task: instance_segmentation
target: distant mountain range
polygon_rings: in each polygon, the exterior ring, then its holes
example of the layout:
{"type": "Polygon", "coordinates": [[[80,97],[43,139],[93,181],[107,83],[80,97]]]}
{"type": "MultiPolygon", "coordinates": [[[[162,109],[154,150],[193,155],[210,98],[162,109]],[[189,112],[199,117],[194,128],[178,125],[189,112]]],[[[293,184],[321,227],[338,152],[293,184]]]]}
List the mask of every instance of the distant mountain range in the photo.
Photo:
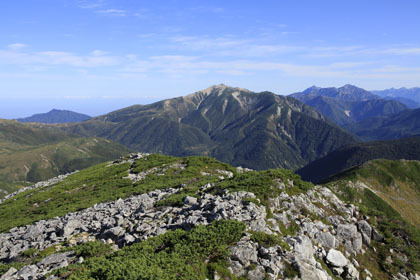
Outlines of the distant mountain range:
{"type": "Polygon", "coordinates": [[[47,113],[37,114],[31,116],[26,118],[21,118],[17,119],[17,121],[22,122],[30,122],[47,123],[51,124],[56,123],[64,123],[81,122],[90,119],[91,117],[87,115],[78,113],[76,112],[65,110],[61,110],[53,109],[47,113]]]}
{"type": "MultiPolygon", "coordinates": [[[[231,164],[260,170],[279,167],[299,170],[305,179],[315,180],[326,179],[324,172],[329,176],[369,160],[382,157],[393,159],[405,158],[405,150],[397,152],[402,156],[383,156],[395,153],[395,146],[402,145],[378,142],[359,144],[351,132],[363,141],[402,138],[420,135],[420,109],[411,110],[396,100],[386,100],[366,90],[350,85],[337,88],[320,88],[315,86],[289,96],[280,96],[270,92],[255,93],[245,89],[230,87],[222,84],[199,91],[184,97],[169,99],[147,105],[136,105],[81,122],[57,124],[46,127],[48,133],[31,138],[31,134],[25,133],[19,134],[23,128],[17,129],[13,135],[12,142],[26,141],[33,147],[32,139],[41,143],[52,141],[62,141],[76,137],[103,137],[117,142],[134,150],[145,152],[155,152],[177,156],[198,155],[208,155],[231,164]],[[330,119],[340,125],[351,133],[346,132],[333,124],[330,119]],[[301,168],[309,163],[310,169],[301,168]],[[314,179],[310,173],[320,177],[314,179]]],[[[49,113],[35,115],[51,121],[63,115],[82,115],[69,111],[53,110],[49,113]]]]}
{"type": "Polygon", "coordinates": [[[255,93],[248,90],[219,85],[186,96],[166,100],[143,106],[139,105],[126,108],[80,123],[60,125],[61,129],[83,136],[96,136],[110,139],[137,150],[147,152],[155,152],[177,156],[194,155],[210,155],[222,161],[238,166],[242,166],[254,169],[285,168],[296,169],[346,144],[354,142],[355,138],[332,123],[314,109],[291,97],[280,96],[270,92],[255,93]]]}
{"type": "Polygon", "coordinates": [[[375,95],[370,92],[352,85],[348,84],[338,88],[332,87],[324,88],[313,86],[301,92],[296,93],[289,95],[300,100],[307,100],[319,96],[323,96],[332,98],[343,101],[350,102],[357,102],[378,99],[379,97],[375,95]]]}
{"type": "Polygon", "coordinates": [[[316,160],[310,163],[304,167],[296,171],[304,180],[318,183],[325,180],[331,176],[342,172],[346,170],[362,164],[368,161],[376,159],[381,159],[398,160],[402,159],[411,160],[420,160],[420,137],[416,137],[412,138],[394,140],[370,142],[353,144],[340,148],[324,157],[316,160]]]}
{"type": "Polygon", "coordinates": [[[416,136],[420,136],[420,109],[415,109],[413,110],[406,110],[391,116],[384,116],[367,119],[360,122],[351,124],[344,126],[345,129],[356,135],[361,139],[365,141],[379,140],[396,139],[416,136]]]}
{"type": "Polygon", "coordinates": [[[341,126],[357,122],[379,116],[391,116],[407,109],[407,106],[395,100],[390,100],[382,99],[381,97],[363,89],[350,85],[346,85],[339,88],[332,87],[328,88],[311,87],[302,92],[291,94],[290,96],[295,98],[316,109],[325,116],[337,124],[341,126]]]}
{"type": "Polygon", "coordinates": [[[408,88],[403,87],[398,89],[393,88],[384,90],[379,90],[371,91],[372,93],[380,96],[386,99],[393,99],[405,104],[407,106],[412,109],[419,108],[420,106],[420,87],[408,88]]]}

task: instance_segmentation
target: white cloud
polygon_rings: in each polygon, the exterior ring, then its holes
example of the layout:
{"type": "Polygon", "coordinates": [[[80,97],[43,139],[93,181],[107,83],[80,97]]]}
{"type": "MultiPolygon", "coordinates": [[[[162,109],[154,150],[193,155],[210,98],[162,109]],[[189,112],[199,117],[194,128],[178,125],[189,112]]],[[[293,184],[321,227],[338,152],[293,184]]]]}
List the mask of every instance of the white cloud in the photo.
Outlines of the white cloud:
{"type": "Polygon", "coordinates": [[[116,65],[120,63],[119,58],[112,56],[106,55],[107,53],[97,50],[88,55],[80,55],[68,52],[55,51],[33,52],[24,52],[22,51],[18,52],[8,49],[10,50],[0,50],[0,60],[2,65],[7,64],[37,67],[39,70],[41,66],[56,65],[60,65],[76,67],[99,67],[116,65]]]}
{"type": "Polygon", "coordinates": [[[79,8],[86,9],[94,9],[103,7],[105,4],[103,0],[96,1],[84,0],[79,0],[77,4],[79,8]]]}
{"type": "Polygon", "coordinates": [[[109,53],[104,51],[99,50],[95,50],[91,52],[91,55],[94,56],[103,56],[109,53]]]}
{"type": "Polygon", "coordinates": [[[271,55],[304,51],[304,47],[292,45],[278,44],[269,44],[250,39],[240,39],[232,37],[206,37],[184,36],[174,36],[169,39],[172,44],[171,47],[178,50],[186,50],[199,51],[206,55],[217,56],[255,57],[270,56],[271,55]]]}
{"type": "MultiPolygon", "coordinates": [[[[306,65],[286,63],[248,60],[210,61],[197,56],[156,56],[143,60],[139,60],[124,67],[120,70],[123,74],[134,73],[141,73],[145,74],[154,72],[175,75],[192,75],[207,74],[212,72],[235,76],[249,75],[264,71],[276,72],[291,76],[306,77],[335,77],[345,75],[345,68],[351,68],[349,63],[320,65],[306,65]]],[[[352,67],[356,67],[355,63],[352,67]]]]}
{"type": "Polygon", "coordinates": [[[396,55],[420,55],[420,47],[414,47],[412,48],[392,48],[381,51],[385,54],[396,55]]]}
{"type": "Polygon", "coordinates": [[[108,9],[104,10],[100,10],[96,11],[96,13],[109,15],[112,16],[126,16],[127,12],[127,11],[119,9],[108,9]]]}
{"type": "Polygon", "coordinates": [[[102,55],[100,56],[95,55],[83,56],[75,55],[71,53],[66,52],[50,51],[45,52],[36,53],[35,58],[40,60],[44,63],[56,65],[67,65],[77,67],[94,67],[114,65],[117,64],[117,59],[112,57],[102,55]]]}
{"type": "Polygon", "coordinates": [[[26,45],[21,43],[15,43],[13,44],[9,44],[8,47],[10,50],[18,50],[22,49],[26,47],[26,45]]]}

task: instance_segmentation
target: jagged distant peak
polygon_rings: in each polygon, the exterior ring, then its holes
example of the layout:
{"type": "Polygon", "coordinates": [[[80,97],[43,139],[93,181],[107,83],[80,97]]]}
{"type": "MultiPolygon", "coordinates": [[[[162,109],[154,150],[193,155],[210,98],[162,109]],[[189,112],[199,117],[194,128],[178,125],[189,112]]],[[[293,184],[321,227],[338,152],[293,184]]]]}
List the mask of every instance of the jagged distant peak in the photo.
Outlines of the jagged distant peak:
{"type": "Polygon", "coordinates": [[[345,94],[351,94],[355,92],[353,91],[367,92],[369,92],[364,89],[359,87],[358,87],[354,85],[349,84],[345,84],[344,86],[337,88],[337,90],[344,93],[345,94]]]}
{"type": "Polygon", "coordinates": [[[209,88],[199,91],[205,93],[210,94],[215,92],[220,93],[224,92],[227,89],[231,89],[237,91],[243,91],[250,92],[250,90],[242,88],[230,86],[222,83],[221,84],[210,86],[209,88]]]}
{"type": "Polygon", "coordinates": [[[214,85],[202,90],[200,90],[191,94],[188,95],[184,98],[197,98],[201,99],[206,97],[212,94],[216,94],[219,96],[224,93],[228,90],[233,93],[236,92],[253,92],[247,89],[237,87],[233,87],[222,83],[220,84],[214,85]]]}
{"type": "Polygon", "coordinates": [[[308,93],[317,92],[323,88],[316,86],[314,85],[304,90],[303,93],[308,93]]]}
{"type": "Polygon", "coordinates": [[[380,97],[362,88],[349,84],[345,84],[344,86],[338,87],[327,87],[323,88],[314,86],[308,88],[302,92],[292,94],[292,96],[297,98],[306,96],[307,97],[326,96],[326,97],[339,99],[347,101],[363,101],[380,98],[380,97]]]}

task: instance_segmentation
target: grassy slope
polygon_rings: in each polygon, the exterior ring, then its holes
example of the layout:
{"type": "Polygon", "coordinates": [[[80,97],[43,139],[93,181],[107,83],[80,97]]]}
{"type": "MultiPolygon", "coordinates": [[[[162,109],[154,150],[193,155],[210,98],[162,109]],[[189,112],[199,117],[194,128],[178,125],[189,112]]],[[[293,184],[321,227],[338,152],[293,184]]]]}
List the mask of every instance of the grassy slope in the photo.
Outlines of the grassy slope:
{"type": "Polygon", "coordinates": [[[354,144],[346,146],[336,150],[324,157],[310,163],[296,172],[305,180],[317,183],[322,181],[333,175],[338,174],[346,170],[362,164],[370,160],[379,159],[400,160],[398,159],[416,160],[420,160],[420,137],[383,141],[379,141],[354,144]]]}
{"type": "Polygon", "coordinates": [[[124,178],[129,173],[130,163],[123,163],[116,165],[100,164],[84,170],[70,176],[58,184],[21,193],[12,199],[0,204],[0,220],[5,222],[0,223],[0,232],[7,230],[12,227],[26,225],[38,220],[51,218],[92,206],[96,203],[110,201],[153,190],[174,187],[180,187],[182,183],[187,185],[181,193],[173,195],[163,202],[167,205],[175,205],[181,202],[186,195],[198,195],[199,187],[210,182],[215,183],[214,191],[226,188],[233,190],[246,190],[254,192],[263,201],[270,197],[278,195],[278,189],[271,186],[276,178],[289,178],[295,181],[295,186],[289,191],[294,192],[310,188],[311,184],[302,181],[293,172],[286,170],[253,171],[242,174],[237,173],[235,168],[208,157],[195,157],[179,158],[155,154],[143,159],[138,159],[135,163],[133,172],[142,172],[158,166],[159,168],[142,180],[133,185],[132,181],[124,178]],[[218,170],[226,170],[231,172],[235,175],[232,179],[220,180],[218,170]],[[185,164],[185,169],[181,169],[173,163],[185,164]],[[165,176],[161,176],[160,172],[164,172],[165,176]],[[204,176],[202,172],[209,174],[204,176]]]}
{"type": "MultiPolygon", "coordinates": [[[[200,186],[211,181],[215,186],[205,191],[217,193],[227,188],[233,191],[244,190],[255,193],[263,204],[267,203],[267,198],[279,195],[279,189],[274,186],[277,178],[294,180],[294,187],[287,192],[295,194],[310,189],[312,184],[301,181],[297,175],[287,170],[273,170],[238,173],[235,168],[207,157],[195,157],[179,158],[154,154],[142,159],[137,159],[132,168],[132,172],[138,173],[158,167],[143,180],[134,184],[129,180],[124,178],[128,173],[131,164],[123,162],[115,165],[104,163],[87,169],[75,174],[58,184],[26,192],[0,205],[0,220],[6,221],[0,225],[0,231],[5,231],[15,226],[28,224],[41,219],[46,219],[89,207],[95,204],[146,192],[150,190],[187,185],[181,193],[173,195],[161,202],[161,205],[178,205],[186,195],[200,195],[200,186]],[[231,171],[234,175],[231,179],[219,180],[220,170],[231,171]]],[[[220,229],[218,225],[197,228],[199,235],[194,237],[195,230],[190,233],[182,231],[172,232],[114,253],[110,249],[104,251],[100,248],[101,244],[86,244],[87,248],[81,248],[78,255],[89,254],[88,262],[57,272],[62,275],[85,278],[90,277],[96,278],[110,277],[119,271],[131,271],[134,279],[143,271],[163,273],[161,279],[171,279],[171,273],[181,273],[185,271],[195,271],[203,279],[214,271],[220,269],[226,273],[223,254],[217,256],[214,263],[203,264],[203,261],[216,251],[206,251],[209,246],[222,253],[226,245],[231,244],[234,240],[223,241],[230,229],[235,235],[242,230],[239,225],[227,222],[220,229]],[[155,256],[155,248],[167,248],[164,254],[155,256]],[[162,271],[158,270],[162,260],[171,264],[162,271]],[[129,268],[133,262],[137,263],[143,269],[129,268]],[[205,246],[188,246],[189,242],[196,244],[207,242],[205,246]],[[193,256],[190,262],[179,262],[180,258],[184,259],[193,256]],[[221,244],[221,252],[210,244],[221,244]],[[204,252],[195,249],[204,247],[204,252]],[[176,267],[183,268],[181,272],[176,267]]],[[[420,270],[420,231],[407,223],[401,215],[371,191],[356,189],[347,182],[354,177],[342,176],[327,184],[333,189],[346,201],[359,205],[361,213],[369,216],[373,225],[386,238],[384,243],[372,242],[372,247],[367,249],[367,254],[357,256],[359,263],[372,272],[377,279],[385,279],[389,273],[395,274],[401,267],[415,272],[420,270]],[[408,260],[404,264],[390,249],[408,256],[408,260]],[[393,264],[387,264],[386,257],[392,257],[393,264]]],[[[401,178],[407,177],[411,180],[417,180],[417,175],[413,175],[413,168],[405,173],[402,166],[401,178]]],[[[393,171],[396,167],[389,166],[393,171]]]]}
{"type": "Polygon", "coordinates": [[[60,174],[82,169],[107,160],[116,158],[124,154],[128,153],[129,150],[123,146],[101,138],[77,138],[73,135],[66,134],[52,127],[39,124],[22,124],[15,121],[0,120],[0,197],[12,192],[21,187],[56,176],[60,174]]]}
{"type": "MultiPolygon", "coordinates": [[[[218,193],[226,189],[234,191],[245,190],[255,193],[262,203],[267,203],[269,197],[278,196],[280,191],[276,186],[278,179],[285,180],[289,179],[294,181],[294,186],[287,189],[290,194],[298,194],[311,188],[312,184],[301,181],[299,177],[289,170],[272,170],[238,173],[236,168],[208,157],[198,156],[182,158],[154,154],[142,159],[137,159],[133,165],[124,161],[117,164],[104,163],[89,168],[72,175],[55,185],[24,192],[0,205],[0,232],[5,231],[15,226],[25,225],[41,219],[47,219],[92,206],[96,203],[113,200],[147,192],[151,190],[184,186],[183,191],[173,195],[160,202],[160,205],[179,205],[187,195],[194,196],[200,195],[200,186],[210,182],[214,184],[205,192],[218,193]],[[125,177],[129,171],[136,173],[153,170],[146,178],[134,184],[125,177]],[[221,179],[222,171],[231,171],[234,177],[221,179]]],[[[143,242],[129,246],[117,252],[113,252],[109,245],[96,242],[86,243],[72,248],[77,255],[85,258],[83,265],[75,264],[55,272],[60,278],[73,279],[106,279],[116,277],[127,279],[211,279],[215,272],[224,277],[232,280],[245,278],[237,278],[228,271],[226,260],[228,253],[228,246],[236,243],[243,234],[245,226],[237,221],[220,220],[207,226],[198,226],[190,231],[179,230],[171,231],[143,242]]],[[[44,257],[55,252],[54,246],[39,252],[35,250],[28,250],[19,262],[8,264],[0,263],[0,273],[8,270],[10,266],[21,268],[25,263],[35,263],[44,257]]],[[[286,245],[276,239],[271,239],[266,236],[252,234],[256,242],[262,241],[272,245],[286,245]]]]}
{"type": "Polygon", "coordinates": [[[357,259],[363,266],[373,273],[376,279],[382,279],[386,277],[385,271],[390,275],[394,275],[401,269],[416,271],[420,271],[420,231],[418,223],[419,186],[418,182],[419,170],[419,162],[412,162],[379,160],[370,162],[358,168],[353,169],[331,178],[326,185],[335,191],[344,201],[358,205],[362,213],[370,217],[370,221],[384,238],[383,242],[372,241],[371,246],[364,255],[358,255],[357,259]],[[369,188],[360,187],[360,181],[365,183],[369,188]],[[402,258],[402,254],[406,259],[402,258]]]}
{"type": "Polygon", "coordinates": [[[420,161],[411,161],[401,160],[397,161],[387,160],[374,160],[366,163],[359,167],[350,170],[333,178],[333,180],[343,180],[360,181],[365,184],[382,199],[388,203],[394,209],[405,219],[420,229],[420,203],[420,161]]]}

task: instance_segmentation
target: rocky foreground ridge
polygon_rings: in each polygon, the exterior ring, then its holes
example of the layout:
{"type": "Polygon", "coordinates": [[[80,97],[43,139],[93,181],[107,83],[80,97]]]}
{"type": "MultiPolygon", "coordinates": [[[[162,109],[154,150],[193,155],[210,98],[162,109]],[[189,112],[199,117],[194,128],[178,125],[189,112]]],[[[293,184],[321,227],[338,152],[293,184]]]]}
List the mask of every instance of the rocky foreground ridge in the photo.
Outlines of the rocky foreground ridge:
{"type": "MultiPolygon", "coordinates": [[[[276,179],[274,187],[279,191],[279,195],[268,199],[268,203],[264,203],[252,192],[224,189],[216,193],[211,191],[217,185],[211,182],[201,186],[195,196],[188,195],[183,198],[182,205],[165,205],[164,201],[172,196],[183,192],[185,187],[160,189],[106,203],[100,203],[86,209],[47,220],[42,220],[26,226],[15,227],[0,235],[0,261],[6,264],[17,260],[29,250],[35,249],[41,251],[53,248],[52,253],[44,258],[18,269],[11,267],[0,279],[57,279],[62,276],[48,274],[58,268],[66,268],[69,264],[84,263],[84,259],[74,254],[71,249],[74,245],[97,240],[110,245],[117,251],[123,248],[178,228],[190,230],[200,224],[207,225],[218,220],[235,220],[245,223],[246,229],[239,240],[229,248],[229,254],[227,258],[227,268],[234,276],[252,280],[265,279],[375,279],[370,271],[358,261],[373,250],[371,242],[384,243],[384,236],[371,224],[370,217],[363,214],[357,206],[343,202],[328,187],[316,186],[306,191],[293,193],[289,191],[294,187],[294,181],[287,179],[276,179]],[[274,245],[260,240],[257,236],[275,236],[277,241],[274,245]]],[[[143,180],[149,175],[163,170],[156,167],[136,174],[131,173],[127,177],[136,182],[143,180]]],[[[418,274],[400,271],[393,279],[420,279],[418,274]]],[[[147,159],[148,155],[140,154],[124,160],[115,161],[112,165],[119,165],[136,160],[147,159]]],[[[224,182],[235,175],[230,171],[219,170],[219,179],[224,182]]],[[[213,279],[231,279],[214,272],[213,279]]],[[[176,167],[180,170],[186,167],[176,162],[176,167]]],[[[248,172],[239,168],[238,172],[248,172]]],[[[49,184],[37,184],[41,187],[49,184]]]]}

